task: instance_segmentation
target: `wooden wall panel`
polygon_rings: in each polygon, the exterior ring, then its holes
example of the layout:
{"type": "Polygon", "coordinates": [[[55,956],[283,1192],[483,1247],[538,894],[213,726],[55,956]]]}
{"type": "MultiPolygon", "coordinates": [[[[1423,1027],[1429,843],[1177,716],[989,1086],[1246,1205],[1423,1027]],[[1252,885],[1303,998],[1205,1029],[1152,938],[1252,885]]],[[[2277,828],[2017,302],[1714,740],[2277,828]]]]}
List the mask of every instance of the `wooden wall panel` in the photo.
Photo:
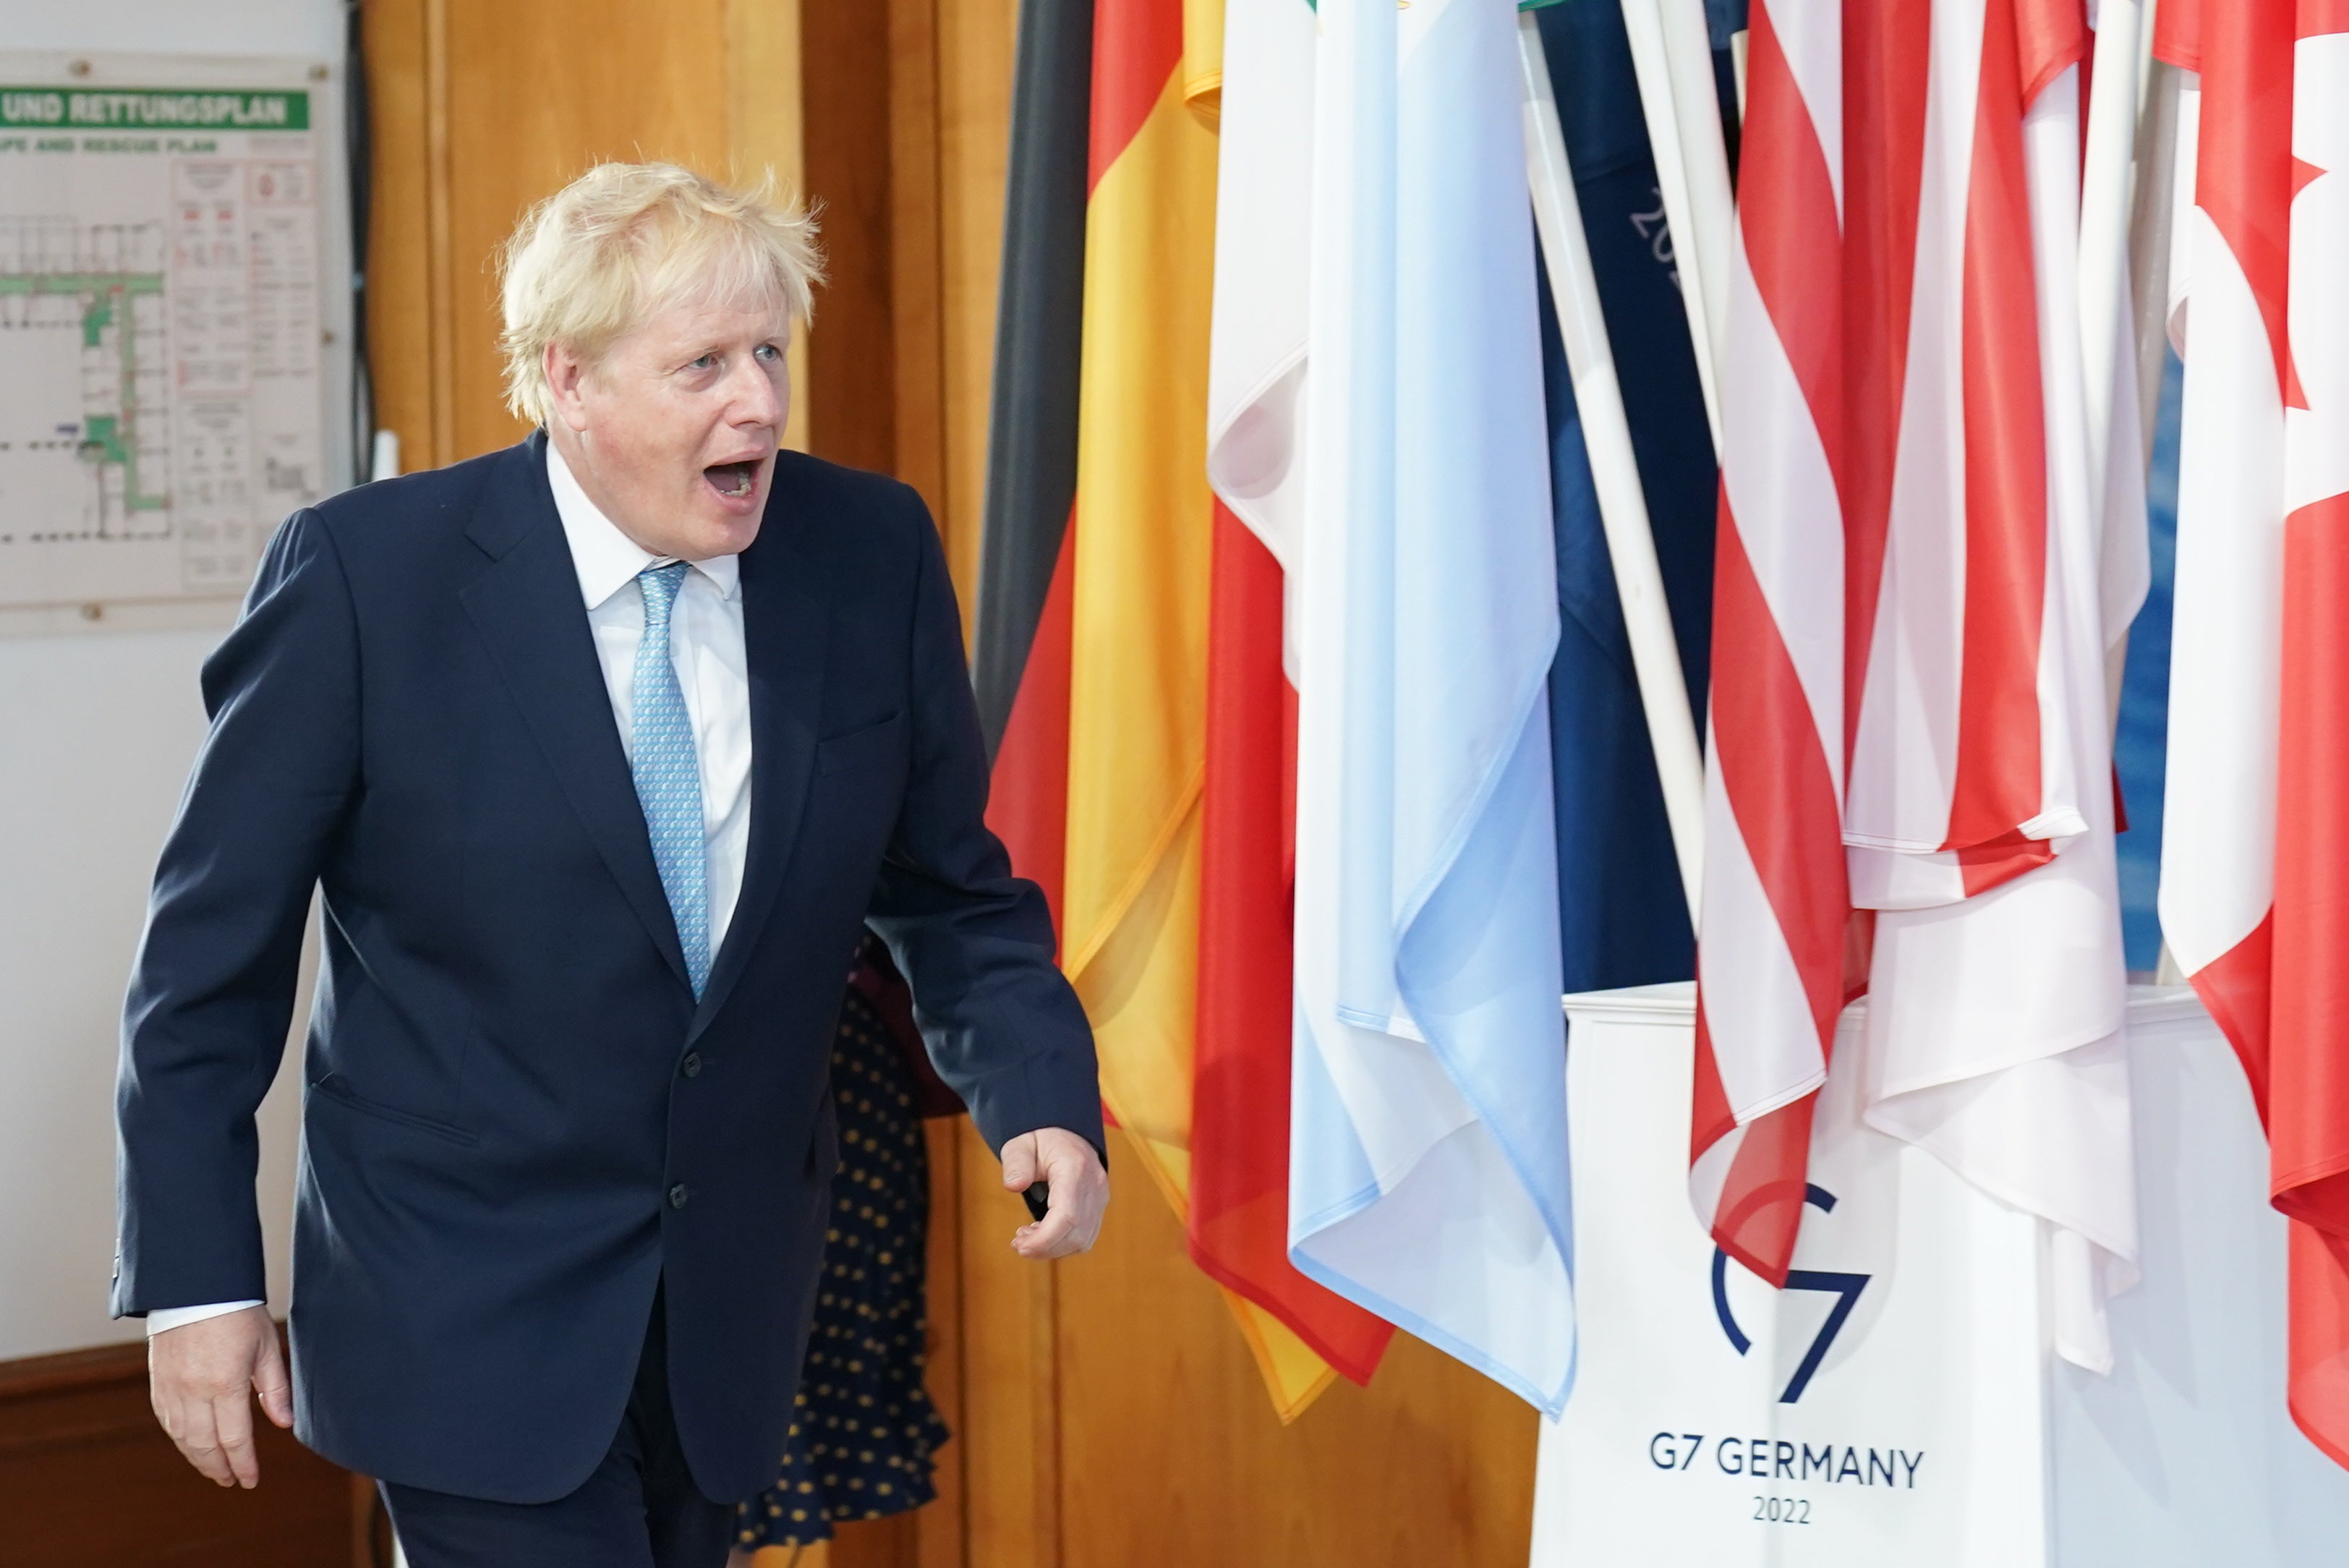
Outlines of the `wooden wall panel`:
{"type": "Polygon", "coordinates": [[[1003,218],[1017,12],[1016,0],[938,0],[936,6],[937,167],[945,511],[950,566],[966,610],[975,602],[1003,218]]]}
{"type": "Polygon", "coordinates": [[[432,164],[429,142],[430,59],[436,47],[424,0],[370,0],[362,13],[372,125],[372,207],[369,228],[367,342],[378,426],[399,433],[409,467],[433,467],[440,461],[434,433],[436,390],[443,379],[435,370],[432,289],[438,277],[432,233],[432,164]]]}
{"type": "Polygon", "coordinates": [[[1217,1289],[1188,1261],[1181,1224],[1132,1160],[1097,1251],[1059,1266],[1058,1348],[1062,1481],[1059,1503],[1068,1564],[1274,1563],[1303,1568],[1522,1568],[1530,1545],[1536,1412],[1496,1385],[1407,1335],[1399,1335],[1370,1389],[1338,1382],[1291,1426],[1283,1429],[1217,1289]]]}
{"type": "MultiPolygon", "coordinates": [[[[525,428],[503,409],[496,255],[524,211],[595,162],[608,159],[672,160],[724,178],[752,178],[771,168],[789,191],[801,186],[798,7],[785,0],[505,0],[483,5],[448,0],[369,0],[365,13],[378,162],[370,265],[370,328],[378,387],[378,423],[400,433],[406,467],[438,466],[511,443],[525,428]]],[[[804,413],[796,407],[786,444],[804,444],[804,413]]]]}
{"type": "MultiPolygon", "coordinates": [[[[1057,1291],[1063,1262],[1039,1266],[1021,1260],[1009,1249],[1012,1233],[1028,1217],[1019,1199],[1003,1189],[999,1164],[968,1122],[958,1123],[963,1428],[966,1551],[972,1568],[1062,1568],[1061,1527],[1061,1463],[1057,1291]]],[[[1121,1473],[1097,1475],[1096,1483],[1120,1488],[1154,1484],[1154,1478],[1121,1473]]]]}
{"type": "Polygon", "coordinates": [[[365,1493],[347,1473],[300,1448],[291,1436],[263,1421],[259,1444],[262,1482],[255,1490],[222,1490],[192,1470],[160,1430],[149,1403],[145,1345],[130,1344],[0,1364],[0,1561],[12,1568],[87,1568],[90,1564],[167,1563],[179,1568],[366,1568],[354,1551],[363,1542],[365,1493]]]}
{"type": "MultiPolygon", "coordinates": [[[[800,5],[793,0],[724,0],[727,53],[724,66],[730,153],[723,173],[745,182],[770,176],[781,191],[796,198],[804,194],[802,67],[800,5]]],[[[798,323],[789,354],[790,380],[795,393],[781,441],[787,448],[808,451],[810,372],[806,323],[798,323]]]]}
{"type": "Polygon", "coordinates": [[[512,443],[527,431],[502,405],[496,254],[525,210],[597,161],[615,159],[664,159],[707,170],[724,170],[730,161],[728,104],[722,75],[728,42],[723,6],[713,0],[647,5],[636,0],[502,0],[497,5],[452,5],[446,20],[450,200],[449,275],[454,320],[454,457],[470,456],[512,443]]]}
{"type": "Polygon", "coordinates": [[[892,305],[891,36],[887,16],[866,0],[800,0],[804,82],[804,166],[808,199],[820,208],[829,280],[820,297],[809,344],[808,385],[822,394],[809,398],[809,452],[853,466],[889,472],[895,467],[895,353],[892,305]]]}
{"type": "MultiPolygon", "coordinates": [[[[941,236],[937,0],[889,0],[891,271],[895,363],[895,474],[922,493],[947,536],[950,561],[959,559],[946,487],[946,390],[944,379],[944,305],[941,236]]],[[[975,517],[965,527],[975,538],[978,524],[975,517]]]]}

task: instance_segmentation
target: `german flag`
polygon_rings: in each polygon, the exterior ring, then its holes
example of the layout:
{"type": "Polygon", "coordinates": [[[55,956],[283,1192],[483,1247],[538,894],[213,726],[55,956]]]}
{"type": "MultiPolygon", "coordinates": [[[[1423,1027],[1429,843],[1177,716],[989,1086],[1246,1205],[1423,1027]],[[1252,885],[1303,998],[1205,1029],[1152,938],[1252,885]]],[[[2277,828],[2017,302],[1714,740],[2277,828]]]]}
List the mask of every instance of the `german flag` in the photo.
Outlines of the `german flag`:
{"type": "Polygon", "coordinates": [[[1092,0],[1027,0],[1019,26],[989,437],[988,480],[972,676],[994,767],[988,824],[1007,845],[1017,870],[1042,886],[1060,928],[1066,814],[1071,637],[1070,522],[1075,499],[1092,41],[1092,0]]]}
{"type": "MultiPolygon", "coordinates": [[[[1105,1101],[1143,1165],[1180,1217],[1189,1210],[1211,565],[1216,510],[1204,466],[1223,9],[1219,0],[1097,0],[1093,7],[1073,506],[1041,572],[1052,504],[1045,468],[1015,476],[1001,464],[1049,461],[1049,440],[1011,451],[1009,425],[1053,408],[1044,374],[1015,358],[1027,346],[1064,341],[1032,326],[1049,314],[1034,297],[1014,303],[1014,246],[1024,244],[1020,160],[1042,139],[1047,89],[1028,67],[1049,53],[1065,65],[1071,7],[1039,5],[1023,22],[1003,334],[999,340],[991,496],[1030,487],[1020,512],[990,510],[980,606],[982,698],[999,649],[1025,642],[1018,673],[994,692],[1004,717],[990,818],[1023,873],[1047,885],[1059,917],[1063,963],[1095,1026],[1105,1101]],[[1030,40],[1054,21],[1060,49],[1030,40]],[[1015,311],[1032,325],[1013,341],[1015,311]]],[[[1329,1382],[1330,1369],[1272,1314],[1226,1293],[1284,1418],[1293,1417],[1329,1382]]]]}

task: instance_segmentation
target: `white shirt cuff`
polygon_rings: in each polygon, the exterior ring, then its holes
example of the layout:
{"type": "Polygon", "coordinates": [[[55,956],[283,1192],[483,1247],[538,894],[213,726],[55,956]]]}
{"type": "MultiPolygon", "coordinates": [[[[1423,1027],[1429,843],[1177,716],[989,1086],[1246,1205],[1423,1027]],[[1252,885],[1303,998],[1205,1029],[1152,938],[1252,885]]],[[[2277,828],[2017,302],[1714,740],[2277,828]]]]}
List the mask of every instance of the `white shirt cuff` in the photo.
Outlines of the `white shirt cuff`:
{"type": "Polygon", "coordinates": [[[249,1300],[201,1305],[150,1310],[146,1318],[147,1334],[150,1337],[171,1329],[248,1308],[264,1305],[262,1301],[249,1300]]]}

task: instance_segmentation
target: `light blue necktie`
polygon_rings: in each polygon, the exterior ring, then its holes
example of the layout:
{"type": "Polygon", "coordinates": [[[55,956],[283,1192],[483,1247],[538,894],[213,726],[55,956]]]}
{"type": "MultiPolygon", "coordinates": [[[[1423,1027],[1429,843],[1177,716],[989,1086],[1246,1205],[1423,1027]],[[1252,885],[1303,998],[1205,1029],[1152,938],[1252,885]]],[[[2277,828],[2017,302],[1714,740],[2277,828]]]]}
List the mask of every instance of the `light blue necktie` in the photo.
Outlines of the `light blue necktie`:
{"type": "Polygon", "coordinates": [[[704,989],[709,970],[709,909],[703,800],[695,739],[671,652],[671,610],[689,566],[682,562],[646,569],[637,576],[644,605],[644,631],[636,657],[633,681],[633,775],[647,821],[654,858],[673,914],[692,989],[698,1000],[704,989]]]}

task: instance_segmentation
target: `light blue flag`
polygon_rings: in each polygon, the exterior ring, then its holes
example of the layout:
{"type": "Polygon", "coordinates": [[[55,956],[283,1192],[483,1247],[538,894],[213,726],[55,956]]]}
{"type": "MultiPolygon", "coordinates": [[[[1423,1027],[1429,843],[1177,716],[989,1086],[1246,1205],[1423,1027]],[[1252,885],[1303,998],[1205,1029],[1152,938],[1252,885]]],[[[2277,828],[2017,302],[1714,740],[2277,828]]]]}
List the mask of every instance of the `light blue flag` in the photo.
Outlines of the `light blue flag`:
{"type": "Polygon", "coordinates": [[[1304,545],[1291,603],[1298,617],[1300,717],[1290,1255],[1300,1270],[1555,1412],[1570,1386],[1574,1343],[1557,893],[1546,683],[1559,630],[1533,243],[1521,126],[1515,8],[1509,0],[1322,0],[1317,74],[1304,545]]]}

